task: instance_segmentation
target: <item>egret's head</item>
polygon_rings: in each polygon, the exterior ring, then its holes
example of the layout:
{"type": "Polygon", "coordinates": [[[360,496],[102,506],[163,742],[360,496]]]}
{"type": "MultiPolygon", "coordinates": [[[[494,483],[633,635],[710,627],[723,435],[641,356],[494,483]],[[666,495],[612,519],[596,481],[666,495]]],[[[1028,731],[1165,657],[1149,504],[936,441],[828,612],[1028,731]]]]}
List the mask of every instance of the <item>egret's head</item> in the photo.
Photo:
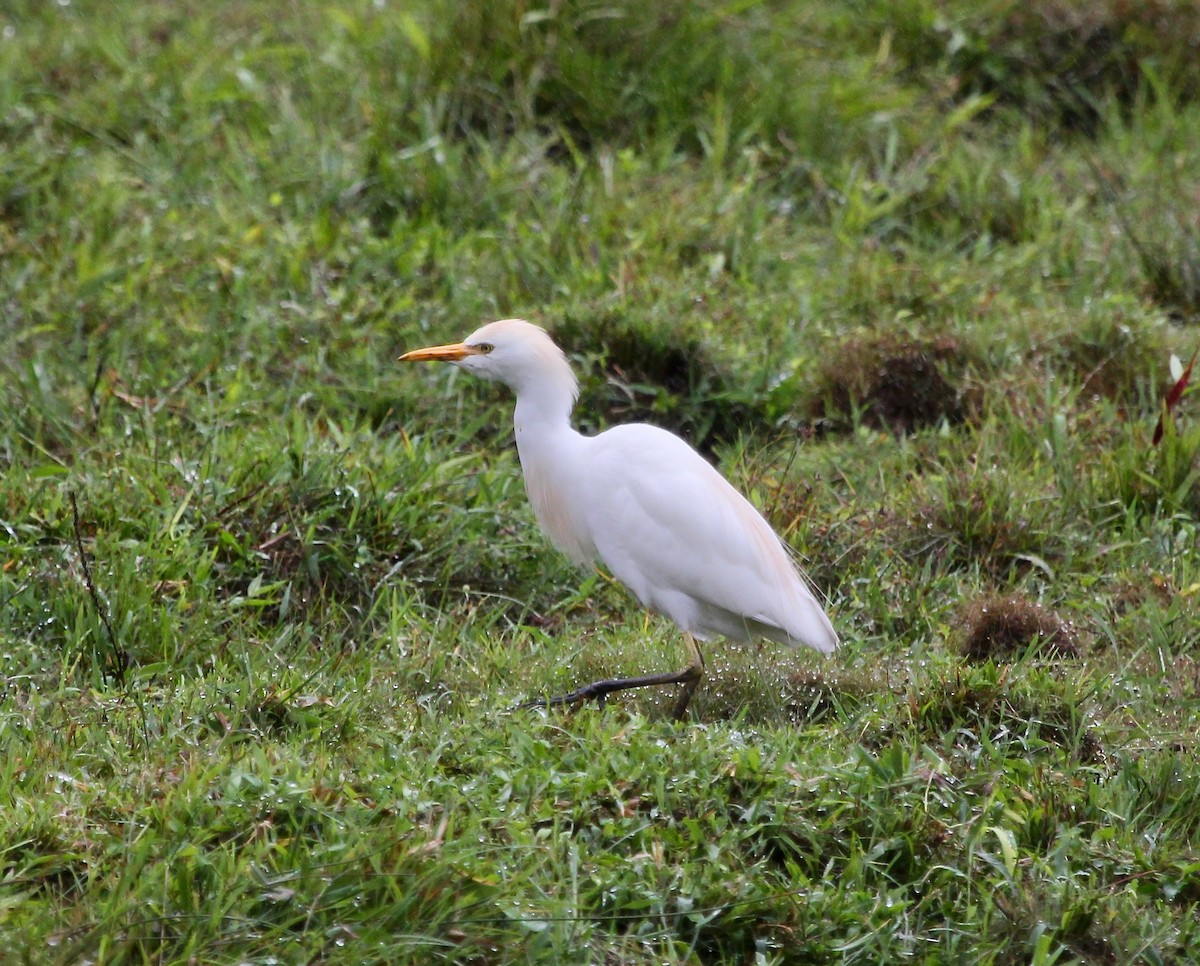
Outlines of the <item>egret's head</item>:
{"type": "Polygon", "coordinates": [[[577,394],[576,381],[562,351],[542,328],[520,319],[508,319],[490,323],[479,328],[460,343],[413,350],[401,356],[400,361],[448,361],[485,379],[501,381],[519,393],[525,389],[556,383],[569,391],[571,401],[577,394]]]}

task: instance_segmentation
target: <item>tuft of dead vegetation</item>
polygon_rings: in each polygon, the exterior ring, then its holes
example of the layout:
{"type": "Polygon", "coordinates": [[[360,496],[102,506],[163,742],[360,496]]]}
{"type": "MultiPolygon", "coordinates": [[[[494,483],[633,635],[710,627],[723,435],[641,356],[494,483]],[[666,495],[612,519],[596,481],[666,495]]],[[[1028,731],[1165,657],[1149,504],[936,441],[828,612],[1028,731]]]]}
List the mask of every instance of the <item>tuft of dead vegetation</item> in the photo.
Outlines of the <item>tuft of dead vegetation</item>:
{"type": "Polygon", "coordinates": [[[962,653],[970,661],[1008,661],[1036,646],[1036,653],[1049,656],[1077,657],[1079,653],[1078,639],[1074,629],[1051,610],[1019,594],[990,595],[970,601],[959,616],[958,631],[962,653]]]}
{"type": "Polygon", "coordinates": [[[849,338],[828,355],[817,376],[816,401],[809,415],[825,430],[847,430],[857,421],[903,434],[945,421],[956,424],[966,419],[970,409],[965,377],[970,355],[954,337],[926,338],[893,333],[875,333],[849,338]]]}

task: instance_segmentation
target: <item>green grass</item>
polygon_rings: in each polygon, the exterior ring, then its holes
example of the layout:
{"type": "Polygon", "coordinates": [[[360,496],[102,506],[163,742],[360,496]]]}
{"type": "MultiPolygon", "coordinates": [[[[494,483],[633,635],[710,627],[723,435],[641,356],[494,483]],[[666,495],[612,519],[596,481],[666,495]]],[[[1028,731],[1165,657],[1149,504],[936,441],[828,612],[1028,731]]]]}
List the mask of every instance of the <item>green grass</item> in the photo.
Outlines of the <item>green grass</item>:
{"type": "Polygon", "coordinates": [[[1200,126],[1193,4],[845,0],[724,3],[180,3],[17,0],[0,13],[0,602],[0,945],[14,962],[1184,963],[1200,959],[1200,409],[1186,393],[1160,445],[1150,444],[1176,354],[1185,363],[1197,346],[1200,126]],[[509,397],[449,370],[395,366],[400,350],[461,337],[482,321],[513,314],[554,328],[583,376],[582,427],[644,418],[681,431],[757,501],[804,559],[846,643],[835,657],[717,644],[687,723],[668,721],[669,695],[636,695],[573,713],[511,712],[514,703],[605,676],[665,670],[683,660],[680,640],[605,577],[575,572],[537,535],[511,447],[509,397]]]}

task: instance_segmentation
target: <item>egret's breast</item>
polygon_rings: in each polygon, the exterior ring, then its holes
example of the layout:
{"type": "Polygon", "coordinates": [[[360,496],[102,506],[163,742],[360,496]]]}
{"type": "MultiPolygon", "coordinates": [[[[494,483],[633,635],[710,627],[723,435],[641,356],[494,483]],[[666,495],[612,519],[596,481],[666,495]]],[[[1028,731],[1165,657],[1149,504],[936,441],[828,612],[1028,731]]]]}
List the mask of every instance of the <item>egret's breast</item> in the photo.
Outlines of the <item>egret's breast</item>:
{"type": "Polygon", "coordinates": [[[522,452],[522,467],[526,491],[539,526],[553,545],[576,563],[589,563],[595,559],[596,549],[569,475],[536,459],[530,459],[522,452]]]}

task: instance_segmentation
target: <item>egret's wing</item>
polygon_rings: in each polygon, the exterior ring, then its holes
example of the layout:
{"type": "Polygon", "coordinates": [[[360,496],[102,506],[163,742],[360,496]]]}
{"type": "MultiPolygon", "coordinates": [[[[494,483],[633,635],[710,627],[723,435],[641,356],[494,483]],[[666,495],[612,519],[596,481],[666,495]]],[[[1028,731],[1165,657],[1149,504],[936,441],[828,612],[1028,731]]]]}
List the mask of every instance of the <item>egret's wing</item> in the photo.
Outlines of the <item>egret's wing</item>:
{"type": "Polygon", "coordinates": [[[726,612],[728,619],[778,629],[790,641],[827,651],[836,646],[836,637],[824,613],[798,573],[787,551],[763,517],[722,476],[679,438],[652,426],[636,425],[615,428],[593,439],[585,510],[597,549],[607,566],[645,602],[682,623],[688,598],[700,614],[710,611],[726,612]]]}

